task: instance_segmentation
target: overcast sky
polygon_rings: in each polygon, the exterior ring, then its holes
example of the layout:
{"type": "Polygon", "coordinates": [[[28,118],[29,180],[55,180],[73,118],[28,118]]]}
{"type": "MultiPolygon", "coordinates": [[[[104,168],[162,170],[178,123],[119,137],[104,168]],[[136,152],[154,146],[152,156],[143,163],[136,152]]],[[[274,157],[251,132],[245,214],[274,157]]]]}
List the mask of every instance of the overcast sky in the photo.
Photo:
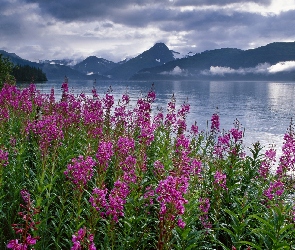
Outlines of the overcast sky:
{"type": "Polygon", "coordinates": [[[244,49],[255,48],[276,41],[291,42],[295,41],[295,0],[255,0],[251,1],[237,0],[55,0],[1,0],[0,9],[0,49],[15,53],[23,58],[35,61],[47,59],[60,59],[69,58],[78,60],[93,55],[117,62],[127,57],[135,56],[150,48],[157,42],[164,42],[170,49],[185,54],[191,51],[195,53],[213,49],[227,47],[244,49]]]}

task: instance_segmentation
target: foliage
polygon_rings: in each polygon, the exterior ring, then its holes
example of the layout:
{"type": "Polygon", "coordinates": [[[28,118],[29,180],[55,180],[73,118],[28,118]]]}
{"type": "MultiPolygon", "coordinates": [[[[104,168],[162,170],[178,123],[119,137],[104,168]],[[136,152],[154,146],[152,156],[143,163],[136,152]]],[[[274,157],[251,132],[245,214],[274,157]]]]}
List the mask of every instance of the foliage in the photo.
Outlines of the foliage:
{"type": "Polygon", "coordinates": [[[12,74],[15,77],[16,81],[20,82],[24,81],[25,82],[36,82],[47,81],[47,79],[46,75],[42,70],[42,69],[34,67],[27,65],[17,65],[13,67],[12,74]]]}
{"type": "Polygon", "coordinates": [[[2,87],[4,83],[14,84],[14,79],[12,75],[11,75],[13,67],[13,65],[9,60],[8,58],[3,57],[2,53],[1,55],[0,53],[0,87],[2,87]]]}
{"type": "Polygon", "coordinates": [[[276,163],[276,152],[272,147],[262,154],[262,145],[255,143],[247,156],[243,144],[243,130],[237,120],[234,127],[228,131],[221,130],[218,113],[213,114],[210,125],[206,131],[199,131],[197,124],[188,127],[186,120],[190,105],[185,102],[176,110],[176,99],[173,95],[165,112],[152,110],[155,93],[152,89],[132,106],[127,92],[116,103],[111,91],[101,96],[93,88],[93,96],[87,96],[82,93],[76,97],[69,92],[68,83],[62,83],[62,98],[55,101],[54,92],[42,95],[33,84],[23,90],[5,83],[0,94],[0,248],[21,249],[83,249],[295,249],[295,222],[294,191],[295,137],[292,124],[284,137],[283,154],[276,163]]]}

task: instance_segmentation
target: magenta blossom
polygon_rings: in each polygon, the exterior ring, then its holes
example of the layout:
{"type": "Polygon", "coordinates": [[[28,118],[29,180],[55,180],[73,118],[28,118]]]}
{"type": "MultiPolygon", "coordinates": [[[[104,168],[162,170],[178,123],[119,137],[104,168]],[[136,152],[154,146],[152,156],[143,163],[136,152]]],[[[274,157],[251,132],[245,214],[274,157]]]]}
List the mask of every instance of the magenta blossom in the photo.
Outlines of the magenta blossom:
{"type": "Polygon", "coordinates": [[[94,235],[89,232],[86,227],[82,227],[84,228],[80,228],[72,237],[73,247],[72,245],[71,250],[79,250],[86,249],[86,247],[90,250],[96,250],[96,248],[94,242],[94,235]]]}
{"type": "Polygon", "coordinates": [[[109,216],[113,221],[117,223],[119,221],[119,217],[125,216],[124,215],[124,204],[126,203],[126,199],[129,193],[129,189],[128,185],[124,182],[118,180],[114,183],[114,187],[109,193],[106,188],[102,189],[95,188],[93,191],[89,201],[94,208],[98,211],[100,211],[100,215],[104,218],[109,216]]]}
{"type": "Polygon", "coordinates": [[[101,141],[103,142],[100,142],[96,156],[98,161],[100,165],[104,167],[104,170],[106,170],[108,166],[108,162],[109,162],[114,153],[113,149],[113,145],[112,142],[107,142],[101,141]]]}
{"type": "Polygon", "coordinates": [[[215,113],[215,114],[212,115],[211,120],[211,131],[218,132],[219,130],[220,124],[219,119],[219,115],[215,113]]]}
{"type": "Polygon", "coordinates": [[[88,156],[85,158],[81,155],[77,158],[73,158],[71,164],[67,165],[67,170],[63,172],[71,182],[75,185],[77,189],[82,190],[86,185],[88,181],[92,178],[93,174],[93,169],[96,164],[92,157],[88,156]]]}
{"type": "Polygon", "coordinates": [[[216,171],[215,175],[214,176],[215,181],[213,182],[218,186],[219,186],[224,189],[227,190],[226,183],[226,174],[224,174],[220,171],[216,171]]]}
{"type": "MultiPolygon", "coordinates": [[[[188,178],[168,176],[166,179],[160,181],[158,187],[156,188],[157,200],[160,204],[160,219],[163,221],[164,217],[170,220],[174,220],[176,216],[180,216],[180,215],[184,214],[185,210],[184,203],[185,205],[188,201],[183,197],[186,193],[188,188],[188,178]]],[[[185,224],[180,223],[181,226],[185,224]]]]}
{"type": "Polygon", "coordinates": [[[276,198],[279,198],[284,192],[284,184],[279,180],[275,180],[277,181],[272,182],[271,181],[268,189],[264,191],[264,195],[269,199],[267,200],[272,200],[276,198]]]}

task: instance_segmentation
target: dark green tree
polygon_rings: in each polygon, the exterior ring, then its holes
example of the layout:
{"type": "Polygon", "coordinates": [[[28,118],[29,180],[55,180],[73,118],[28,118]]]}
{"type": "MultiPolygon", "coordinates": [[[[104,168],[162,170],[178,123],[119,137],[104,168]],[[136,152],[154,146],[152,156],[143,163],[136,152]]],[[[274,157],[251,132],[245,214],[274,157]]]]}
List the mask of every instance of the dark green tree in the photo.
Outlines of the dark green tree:
{"type": "Polygon", "coordinates": [[[2,54],[0,54],[0,87],[1,89],[4,83],[14,84],[15,82],[15,80],[13,76],[12,75],[12,71],[14,66],[13,65],[9,60],[8,58],[4,58],[2,54]]]}
{"type": "Polygon", "coordinates": [[[27,65],[18,65],[14,67],[12,71],[12,75],[15,77],[16,81],[21,82],[38,82],[47,81],[47,79],[46,75],[42,70],[42,69],[34,67],[27,65]]]}

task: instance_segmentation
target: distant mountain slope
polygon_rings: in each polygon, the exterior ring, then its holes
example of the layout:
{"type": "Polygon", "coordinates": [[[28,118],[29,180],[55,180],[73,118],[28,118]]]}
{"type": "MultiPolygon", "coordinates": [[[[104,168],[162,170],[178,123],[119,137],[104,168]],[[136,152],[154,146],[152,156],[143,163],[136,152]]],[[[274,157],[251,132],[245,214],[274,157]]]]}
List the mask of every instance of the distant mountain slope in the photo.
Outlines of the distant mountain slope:
{"type": "Polygon", "coordinates": [[[104,74],[108,71],[114,68],[117,64],[111,61],[109,61],[105,59],[96,57],[97,56],[90,56],[86,58],[86,59],[72,67],[76,70],[85,74],[99,74],[103,75],[104,74]]]}
{"type": "Polygon", "coordinates": [[[144,52],[136,57],[126,61],[123,63],[121,62],[120,64],[109,71],[106,72],[106,74],[111,76],[112,79],[128,79],[137,72],[142,69],[162,65],[167,62],[175,60],[173,52],[163,43],[156,43],[155,45],[148,50],[144,52]]]}
{"type": "Polygon", "coordinates": [[[14,53],[10,53],[3,50],[0,50],[0,54],[1,54],[5,57],[9,58],[11,62],[15,65],[20,65],[25,66],[23,65],[28,65],[32,67],[40,67],[40,65],[38,63],[32,62],[28,60],[23,59],[14,53]]]}
{"type": "MultiPolygon", "coordinates": [[[[225,48],[206,51],[198,53],[193,56],[172,61],[160,66],[143,69],[133,76],[131,79],[148,79],[179,78],[185,77],[186,78],[210,78],[209,74],[211,67],[219,67],[228,69],[227,73],[219,74],[214,74],[210,77],[223,79],[227,76],[244,79],[254,77],[259,78],[263,78],[263,74],[255,74],[249,71],[240,69],[256,68],[259,65],[265,64],[274,65],[280,62],[293,61],[295,62],[295,42],[278,42],[262,46],[255,49],[243,50],[232,48],[225,48]],[[207,70],[207,74],[203,73],[207,70]]],[[[293,73],[290,73],[290,77],[286,73],[279,72],[280,75],[288,78],[288,79],[293,77],[293,73]]],[[[274,76],[275,74],[268,76],[269,77],[274,76]]]]}
{"type": "Polygon", "coordinates": [[[3,56],[9,58],[11,62],[15,65],[19,65],[23,66],[27,65],[33,67],[40,68],[46,75],[47,79],[51,80],[54,79],[58,79],[62,81],[66,75],[69,79],[90,79],[105,80],[109,79],[107,77],[95,74],[88,76],[84,73],[82,73],[70,67],[65,65],[61,65],[56,63],[52,63],[49,59],[47,63],[42,62],[42,63],[31,62],[31,61],[23,59],[15,54],[14,53],[10,53],[3,50],[0,50],[0,54],[3,54],[3,56]]]}
{"type": "Polygon", "coordinates": [[[79,79],[83,80],[90,79],[95,80],[93,79],[102,80],[108,80],[108,78],[107,77],[95,74],[88,76],[87,75],[69,67],[64,65],[52,64],[44,64],[42,65],[42,69],[46,74],[47,78],[52,80],[53,79],[62,79],[62,81],[66,75],[70,80],[73,79],[79,79]]]}

